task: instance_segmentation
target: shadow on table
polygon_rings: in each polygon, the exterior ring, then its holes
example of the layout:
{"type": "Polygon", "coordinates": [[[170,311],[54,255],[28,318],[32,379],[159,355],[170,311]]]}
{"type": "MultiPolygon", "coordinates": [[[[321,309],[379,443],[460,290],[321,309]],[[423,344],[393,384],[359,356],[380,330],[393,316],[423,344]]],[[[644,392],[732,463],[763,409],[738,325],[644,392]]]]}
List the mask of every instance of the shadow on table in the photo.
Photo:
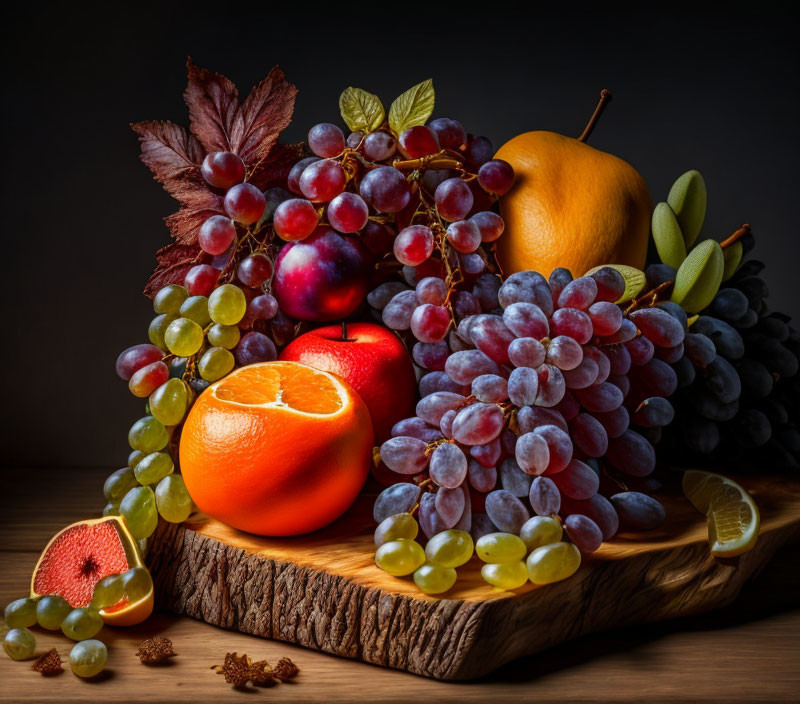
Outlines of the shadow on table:
{"type": "Polygon", "coordinates": [[[674,633],[718,630],[750,623],[800,607],[800,545],[792,545],[779,551],[761,574],[753,581],[745,586],[736,601],[720,610],[700,615],[591,634],[562,644],[537,654],[517,659],[476,681],[480,682],[525,681],[587,662],[598,656],[629,651],[674,633]]]}

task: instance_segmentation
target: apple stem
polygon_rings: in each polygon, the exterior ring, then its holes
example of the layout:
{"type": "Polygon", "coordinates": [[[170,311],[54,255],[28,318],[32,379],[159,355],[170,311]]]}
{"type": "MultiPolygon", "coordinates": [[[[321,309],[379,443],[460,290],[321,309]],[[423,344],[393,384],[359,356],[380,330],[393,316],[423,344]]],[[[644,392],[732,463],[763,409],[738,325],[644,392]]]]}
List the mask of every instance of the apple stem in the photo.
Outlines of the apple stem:
{"type": "Polygon", "coordinates": [[[606,89],[602,89],[599,100],[593,113],[582,134],[578,137],[578,141],[582,142],[586,142],[594,129],[600,117],[606,106],[612,99],[612,94],[606,89]]]}
{"type": "Polygon", "coordinates": [[[743,237],[747,235],[751,234],[751,228],[749,224],[744,224],[730,236],[720,243],[721,248],[724,249],[730,246],[736,242],[743,237]]]}
{"type": "Polygon", "coordinates": [[[341,325],[342,331],[342,340],[345,341],[348,339],[347,329],[347,325],[346,321],[342,321],[341,325]]]}

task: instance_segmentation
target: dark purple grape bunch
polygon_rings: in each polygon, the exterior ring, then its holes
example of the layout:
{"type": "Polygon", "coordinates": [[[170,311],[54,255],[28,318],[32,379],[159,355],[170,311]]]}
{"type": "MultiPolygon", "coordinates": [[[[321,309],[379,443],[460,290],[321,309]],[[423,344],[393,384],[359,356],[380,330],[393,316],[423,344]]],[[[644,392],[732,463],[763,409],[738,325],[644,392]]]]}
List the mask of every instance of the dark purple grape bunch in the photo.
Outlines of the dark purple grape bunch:
{"type": "MultiPolygon", "coordinates": [[[[416,416],[397,423],[380,451],[382,461],[403,483],[388,487],[376,501],[375,518],[380,521],[391,515],[418,509],[421,529],[429,538],[452,527],[471,530],[475,539],[491,531],[517,533],[532,514],[562,517],[568,537],[584,552],[592,552],[617,532],[619,525],[638,530],[655,527],[665,518],[662,506],[644,493],[625,490],[648,476],[655,468],[655,451],[649,440],[630,426],[653,428],[672,421],[672,408],[664,398],[678,385],[672,368],[654,355],[681,346],[685,330],[669,311],[654,306],[625,313],[617,302],[626,290],[625,280],[617,270],[607,267],[574,280],[566,269],[556,269],[548,280],[532,270],[513,274],[504,282],[490,275],[477,279],[472,294],[479,303],[474,313],[464,316],[445,338],[432,342],[418,341],[413,356],[422,373],[416,416]],[[608,499],[600,493],[602,476],[616,489],[608,499]]],[[[396,315],[397,297],[407,298],[412,319],[432,284],[423,278],[414,290],[402,291],[384,307],[384,317],[396,315]]]]}

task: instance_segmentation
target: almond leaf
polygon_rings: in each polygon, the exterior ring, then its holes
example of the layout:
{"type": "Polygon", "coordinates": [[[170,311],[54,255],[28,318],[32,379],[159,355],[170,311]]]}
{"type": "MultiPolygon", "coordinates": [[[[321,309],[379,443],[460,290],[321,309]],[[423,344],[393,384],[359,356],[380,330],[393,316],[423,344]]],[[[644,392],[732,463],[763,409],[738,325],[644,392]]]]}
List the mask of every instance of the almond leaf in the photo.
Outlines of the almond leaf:
{"type": "Polygon", "coordinates": [[[164,286],[171,284],[182,284],[188,270],[201,261],[203,254],[198,244],[189,245],[177,243],[172,243],[156,251],[157,266],[147,283],[144,290],[145,295],[151,298],[164,286]]]}
{"type": "Polygon", "coordinates": [[[434,107],[435,95],[431,78],[414,86],[399,96],[390,107],[388,120],[391,128],[397,136],[407,129],[414,126],[423,125],[431,115],[434,107]]]}
{"type": "Polygon", "coordinates": [[[385,110],[380,100],[377,96],[359,88],[349,87],[340,95],[339,102],[340,113],[344,121],[352,132],[363,132],[367,134],[376,130],[382,124],[385,117],[385,110]]]}

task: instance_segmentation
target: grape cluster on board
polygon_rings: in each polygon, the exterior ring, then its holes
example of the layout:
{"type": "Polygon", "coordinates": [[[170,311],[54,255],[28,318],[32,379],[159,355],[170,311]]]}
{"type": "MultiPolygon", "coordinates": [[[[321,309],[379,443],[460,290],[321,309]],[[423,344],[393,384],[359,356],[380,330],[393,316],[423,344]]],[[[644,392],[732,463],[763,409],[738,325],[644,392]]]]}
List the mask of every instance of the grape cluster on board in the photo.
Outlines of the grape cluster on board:
{"type": "Polygon", "coordinates": [[[767,462],[770,469],[797,469],[800,455],[799,411],[797,377],[800,336],[791,325],[789,316],[768,310],[768,286],[760,275],[765,265],[757,260],[742,261],[756,244],[749,226],[744,226],[720,244],[708,239],[694,245],[703,224],[706,206],[706,186],[699,172],[689,171],[675,182],[665,203],[657,205],[653,217],[653,235],[661,262],[650,265],[645,272],[650,286],[672,286],[672,299],[688,312],[682,317],[688,328],[682,353],[670,359],[678,379],[679,390],[672,400],[677,410],[677,422],[668,432],[669,441],[662,444],[663,452],[675,460],[684,461],[698,457],[721,459],[751,468],[767,462]]]}
{"type": "MultiPolygon", "coordinates": [[[[403,283],[433,273],[443,278],[428,277],[430,304],[415,314],[414,330],[426,330],[430,341],[454,325],[455,315],[479,304],[470,292],[454,290],[457,285],[486,271],[492,255],[484,246],[502,235],[503,220],[489,208],[513,183],[513,171],[507,163],[493,159],[490,140],[467,133],[459,122],[442,117],[425,124],[433,107],[431,86],[427,82],[411,90],[431,91],[430,104],[411,115],[390,110],[388,122],[376,97],[380,118],[347,134],[334,124],[322,123],[310,128],[307,144],[312,155],[298,160],[289,170],[285,185],[262,192],[247,182],[248,169],[240,157],[230,151],[206,154],[200,171],[207,186],[222,198],[225,214],[209,214],[200,225],[197,237],[203,260],[189,267],[182,280],[162,286],[152,298],[155,316],[148,330],[149,343],[127,348],[117,360],[117,372],[135,396],[147,399],[147,414],[130,428],[128,466],[113,473],[106,482],[104,515],[121,514],[135,538],[144,542],[155,530],[159,517],[178,523],[189,517],[193,505],[176,467],[179,429],[196,395],[237,367],[277,359],[278,350],[310,323],[348,318],[359,311],[371,283],[382,292],[408,287],[403,283]]],[[[346,110],[346,97],[366,92],[350,89],[343,94],[342,115],[354,129],[361,117],[346,110]]]]}
{"type": "Polygon", "coordinates": [[[633,483],[649,475],[655,467],[655,449],[632,425],[655,428],[671,422],[673,409],[665,399],[676,389],[677,379],[669,364],[656,357],[683,345],[684,328],[668,304],[624,311],[616,302],[625,297],[626,281],[615,268],[605,267],[574,280],[567,270],[555,269],[549,281],[536,272],[519,272],[501,282],[497,276],[478,277],[471,292],[478,305],[457,318],[457,325],[432,335],[429,328],[412,325],[438,279],[423,278],[414,289],[398,292],[383,307],[384,322],[397,329],[410,328],[416,339],[414,360],[428,371],[420,378],[420,397],[415,417],[398,422],[380,449],[381,462],[394,474],[393,483],[378,496],[374,510],[378,564],[392,574],[413,574],[421,588],[434,567],[453,569],[466,561],[473,539],[481,558],[493,554],[480,546],[490,543],[504,546],[496,560],[488,559],[482,574],[493,585],[514,589],[529,579],[538,585],[570,576],[580,565],[580,553],[591,553],[617,532],[621,519],[630,529],[651,529],[662,522],[665,514],[659,502],[638,491],[621,491],[608,499],[599,493],[601,472],[633,483]],[[419,526],[429,541],[425,552],[414,542],[419,526]],[[455,565],[452,553],[466,557],[455,565]],[[562,542],[562,520],[568,542],[562,542]],[[528,554],[527,570],[519,566],[528,554]],[[403,316],[389,307],[403,307],[403,316]]]}

